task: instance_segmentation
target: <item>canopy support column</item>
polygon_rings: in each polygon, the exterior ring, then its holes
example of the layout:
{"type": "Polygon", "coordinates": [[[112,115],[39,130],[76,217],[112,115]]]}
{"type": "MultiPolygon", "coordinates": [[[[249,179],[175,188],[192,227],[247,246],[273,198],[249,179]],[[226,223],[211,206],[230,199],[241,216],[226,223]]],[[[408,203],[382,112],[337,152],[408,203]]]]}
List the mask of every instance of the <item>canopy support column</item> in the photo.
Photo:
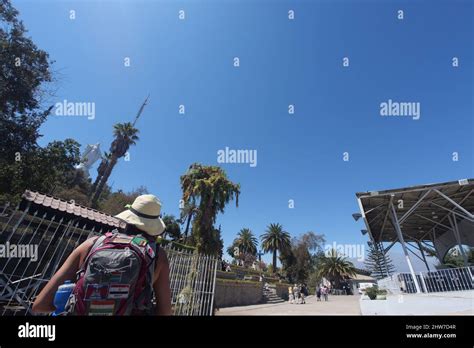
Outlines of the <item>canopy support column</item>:
{"type": "Polygon", "coordinates": [[[417,244],[422,256],[423,260],[428,271],[429,273],[430,271],[429,264],[427,262],[426,257],[424,252],[423,247],[419,241],[417,241],[417,244]]]}
{"type": "Polygon", "coordinates": [[[401,243],[409,269],[413,279],[416,289],[416,293],[421,293],[420,287],[410,259],[400,226],[395,209],[392,202],[391,201],[390,206],[393,224],[397,233],[399,242],[401,243]]]}

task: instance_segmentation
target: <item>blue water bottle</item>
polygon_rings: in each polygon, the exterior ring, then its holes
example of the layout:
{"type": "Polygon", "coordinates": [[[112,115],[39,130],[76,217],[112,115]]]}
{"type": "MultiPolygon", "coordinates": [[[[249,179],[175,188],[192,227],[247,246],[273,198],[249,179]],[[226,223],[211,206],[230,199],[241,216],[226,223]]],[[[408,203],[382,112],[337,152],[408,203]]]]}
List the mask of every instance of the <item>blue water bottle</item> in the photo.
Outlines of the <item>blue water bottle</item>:
{"type": "Polygon", "coordinates": [[[60,315],[65,311],[65,307],[70,295],[72,292],[75,286],[76,285],[69,280],[66,280],[64,284],[60,286],[59,287],[55,295],[54,300],[54,305],[56,309],[54,313],[51,315],[56,316],[60,315]]]}

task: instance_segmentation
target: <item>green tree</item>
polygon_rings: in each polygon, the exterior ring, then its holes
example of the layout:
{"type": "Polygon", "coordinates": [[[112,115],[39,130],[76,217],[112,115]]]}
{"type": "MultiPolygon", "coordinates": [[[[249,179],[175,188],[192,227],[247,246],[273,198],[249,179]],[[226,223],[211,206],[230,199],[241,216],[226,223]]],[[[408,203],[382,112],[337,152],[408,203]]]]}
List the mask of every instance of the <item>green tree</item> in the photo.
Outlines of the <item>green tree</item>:
{"type": "Polygon", "coordinates": [[[4,0],[0,2],[0,158],[0,201],[8,200],[17,201],[25,189],[37,190],[47,193],[51,193],[67,186],[67,182],[75,173],[74,165],[79,163],[79,144],[72,139],[53,142],[42,148],[36,143],[41,136],[39,132],[41,125],[45,122],[53,107],[43,109],[44,99],[47,94],[47,87],[52,80],[52,74],[50,68],[52,62],[46,52],[38,48],[28,36],[23,24],[18,18],[18,11],[11,5],[10,1],[4,0]]]}
{"type": "Polygon", "coordinates": [[[364,263],[367,269],[371,271],[371,275],[377,279],[381,279],[387,277],[391,275],[395,272],[395,268],[388,254],[384,253],[381,246],[377,243],[378,244],[371,243],[369,246],[368,254],[366,259],[364,263]]]}
{"type": "Polygon", "coordinates": [[[237,244],[236,240],[235,238],[233,242],[226,250],[227,254],[232,258],[236,259],[238,255],[239,251],[239,248],[237,244]],[[236,252],[237,250],[237,254],[236,252]]]}
{"type": "Polygon", "coordinates": [[[341,281],[342,281],[346,278],[356,275],[356,270],[353,264],[344,257],[338,254],[335,249],[331,249],[328,254],[323,258],[318,266],[317,274],[319,278],[325,278],[329,280],[334,285],[336,289],[340,288],[341,281]]]}
{"type": "Polygon", "coordinates": [[[76,170],[68,172],[65,179],[66,183],[57,188],[54,192],[54,195],[58,197],[67,201],[73,200],[76,204],[87,206],[89,199],[89,194],[91,190],[91,183],[90,178],[86,175],[84,171],[76,169],[76,170]]]}
{"type": "Polygon", "coordinates": [[[280,254],[280,262],[281,260],[283,270],[289,282],[301,282],[306,283],[314,266],[314,255],[311,253],[320,252],[325,241],[324,235],[319,235],[310,231],[298,237],[291,240],[291,248],[280,254]]]}
{"type": "Polygon", "coordinates": [[[257,252],[257,243],[258,243],[257,239],[253,234],[251,230],[247,228],[242,228],[239,232],[237,237],[235,241],[235,243],[239,249],[240,252],[247,253],[255,256],[257,252]]]}
{"type": "Polygon", "coordinates": [[[26,36],[27,32],[22,22],[18,18],[18,12],[8,0],[2,0],[0,4],[0,117],[1,124],[0,131],[0,142],[1,160],[9,164],[15,161],[15,154],[19,153],[25,156],[38,147],[37,141],[40,136],[39,129],[52,109],[41,110],[41,97],[45,95],[45,86],[53,80],[49,65],[53,63],[46,52],[38,48],[30,38],[26,36]]]}
{"type": "Polygon", "coordinates": [[[180,225],[177,221],[174,215],[167,215],[165,214],[162,218],[166,226],[164,233],[164,235],[169,237],[171,240],[175,241],[180,239],[181,237],[181,230],[180,225]]]}
{"type": "Polygon", "coordinates": [[[297,269],[296,267],[297,261],[295,253],[295,239],[290,241],[290,247],[286,248],[281,251],[279,257],[281,264],[281,274],[286,277],[288,282],[293,283],[296,281],[297,269]]]}
{"type": "Polygon", "coordinates": [[[240,185],[234,183],[227,178],[226,174],[222,168],[215,166],[207,166],[196,163],[194,163],[180,179],[183,195],[182,199],[185,204],[195,204],[198,208],[193,221],[192,236],[192,242],[197,248],[199,252],[210,254],[218,254],[222,255],[223,244],[220,235],[220,231],[215,229],[214,225],[218,213],[223,213],[225,207],[231,200],[236,199],[236,206],[238,206],[238,199],[240,192],[240,185]]]}
{"type": "Polygon", "coordinates": [[[107,195],[102,194],[101,196],[107,196],[103,201],[99,202],[99,209],[111,215],[116,215],[126,209],[125,205],[132,204],[137,197],[141,195],[149,193],[146,187],[141,186],[129,192],[125,192],[121,190],[111,193],[107,195]]]}
{"type": "Polygon", "coordinates": [[[272,252],[273,256],[272,265],[272,270],[275,272],[277,268],[277,252],[283,252],[291,248],[290,236],[288,232],[284,231],[282,225],[278,223],[271,223],[267,228],[266,232],[261,236],[262,243],[262,247],[264,252],[272,252]]]}
{"type": "Polygon", "coordinates": [[[134,127],[132,123],[127,122],[125,123],[119,123],[114,125],[114,139],[110,148],[110,160],[106,160],[106,164],[104,165],[103,174],[97,186],[97,188],[93,195],[91,202],[93,207],[97,207],[97,203],[104,188],[118,160],[126,154],[131,145],[135,145],[139,138],[138,136],[139,130],[134,127]]]}
{"type": "Polygon", "coordinates": [[[233,258],[242,262],[244,266],[248,267],[252,265],[255,260],[256,262],[257,246],[258,242],[256,237],[253,234],[251,230],[247,228],[242,228],[239,232],[237,236],[234,240],[231,246],[227,247],[227,253],[233,258]]]}
{"type": "Polygon", "coordinates": [[[317,252],[321,251],[325,242],[326,242],[325,237],[323,234],[317,234],[311,231],[309,231],[300,236],[298,243],[302,244],[311,252],[317,252]]]}
{"type": "Polygon", "coordinates": [[[325,255],[323,250],[319,250],[314,254],[312,256],[312,269],[310,274],[309,275],[308,280],[308,284],[313,287],[313,286],[317,286],[321,283],[322,277],[322,275],[318,271],[320,268],[322,263],[325,258],[325,255]]]}
{"type": "Polygon", "coordinates": [[[38,148],[34,157],[30,161],[28,158],[21,162],[27,164],[23,170],[24,175],[26,175],[29,187],[36,187],[45,192],[49,191],[48,188],[52,191],[62,187],[70,187],[77,174],[75,167],[80,161],[80,144],[72,139],[67,139],[63,141],[53,141],[43,148],[38,148]]]}
{"type": "Polygon", "coordinates": [[[30,151],[26,157],[22,155],[21,160],[0,165],[0,180],[2,183],[2,187],[1,191],[2,195],[1,200],[17,201],[23,192],[27,189],[53,194],[71,185],[71,180],[76,174],[75,166],[79,163],[80,159],[79,144],[70,138],[63,141],[56,141],[52,142],[43,148],[37,147],[34,151],[30,151]]]}

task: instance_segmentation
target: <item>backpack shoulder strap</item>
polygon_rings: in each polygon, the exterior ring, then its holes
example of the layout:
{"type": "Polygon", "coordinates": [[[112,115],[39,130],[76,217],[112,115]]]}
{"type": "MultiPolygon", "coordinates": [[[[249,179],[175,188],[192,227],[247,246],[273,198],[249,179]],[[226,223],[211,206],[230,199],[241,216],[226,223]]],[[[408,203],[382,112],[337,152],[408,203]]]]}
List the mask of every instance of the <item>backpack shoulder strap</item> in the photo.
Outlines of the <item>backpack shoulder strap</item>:
{"type": "Polygon", "coordinates": [[[148,242],[145,248],[145,252],[147,256],[144,258],[150,260],[147,266],[145,280],[145,285],[143,291],[139,294],[135,300],[135,308],[140,311],[144,311],[148,314],[151,314],[152,305],[151,302],[153,295],[153,280],[156,263],[158,256],[158,249],[159,247],[155,241],[152,241],[146,238],[148,242]],[[151,248],[152,252],[150,252],[148,248],[151,248]]]}
{"type": "Polygon", "coordinates": [[[104,240],[110,236],[112,234],[107,233],[104,235],[102,235],[97,238],[90,249],[89,250],[87,255],[77,274],[81,274],[81,272],[85,271],[85,269],[90,258],[92,254],[97,248],[103,244],[104,240]]]}
{"type": "Polygon", "coordinates": [[[88,256],[94,252],[104,241],[108,236],[106,235],[102,235],[98,237],[92,246],[89,251],[88,256]]]}

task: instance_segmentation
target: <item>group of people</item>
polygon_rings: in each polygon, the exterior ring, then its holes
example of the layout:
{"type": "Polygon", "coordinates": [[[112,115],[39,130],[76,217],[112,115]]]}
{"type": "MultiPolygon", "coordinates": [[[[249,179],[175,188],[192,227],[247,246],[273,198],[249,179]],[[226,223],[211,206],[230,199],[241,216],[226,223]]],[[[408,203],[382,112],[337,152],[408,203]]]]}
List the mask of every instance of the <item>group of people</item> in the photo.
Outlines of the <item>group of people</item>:
{"type": "Polygon", "coordinates": [[[224,260],[222,260],[221,263],[221,270],[224,272],[231,272],[232,270],[230,264],[231,263],[229,263],[224,260]]]}
{"type": "Polygon", "coordinates": [[[290,286],[288,289],[289,295],[289,303],[296,304],[305,304],[305,297],[308,296],[308,290],[306,284],[294,284],[294,287],[290,286]]]}
{"type": "Polygon", "coordinates": [[[328,301],[328,297],[330,290],[328,286],[325,285],[323,286],[318,287],[316,291],[317,301],[321,301],[321,297],[323,297],[325,301],[328,301]]]}

